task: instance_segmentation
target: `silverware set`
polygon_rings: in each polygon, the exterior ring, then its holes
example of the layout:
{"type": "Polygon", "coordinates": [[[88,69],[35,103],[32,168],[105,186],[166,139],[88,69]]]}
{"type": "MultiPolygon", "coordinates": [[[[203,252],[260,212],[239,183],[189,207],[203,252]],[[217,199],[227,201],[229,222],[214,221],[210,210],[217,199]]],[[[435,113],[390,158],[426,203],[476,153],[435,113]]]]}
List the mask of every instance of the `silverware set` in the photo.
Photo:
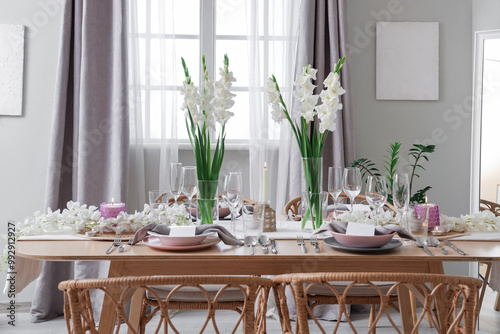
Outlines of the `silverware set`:
{"type": "MultiPolygon", "coordinates": [[[[434,255],[429,249],[427,246],[436,247],[440,247],[441,252],[445,255],[448,255],[448,250],[443,247],[440,243],[440,242],[437,238],[433,236],[428,236],[430,237],[417,237],[417,240],[413,242],[417,246],[424,249],[424,250],[428,255],[432,256],[434,255]]],[[[467,253],[462,250],[458,248],[452,243],[448,240],[444,240],[445,243],[454,250],[458,253],[462,255],[466,255],[467,253]]]]}
{"type": "MultiPolygon", "coordinates": [[[[316,235],[311,235],[310,238],[309,243],[313,246],[315,254],[320,252],[320,250],[318,238],[316,235]]],[[[307,253],[306,243],[303,236],[302,235],[298,235],[297,238],[297,244],[300,246],[303,253],[307,253]]]]}
{"type": "Polygon", "coordinates": [[[119,236],[115,238],[111,246],[107,249],[105,253],[108,254],[110,254],[113,250],[115,246],[117,247],[121,245],[122,239],[122,238],[123,237],[119,236]]]}

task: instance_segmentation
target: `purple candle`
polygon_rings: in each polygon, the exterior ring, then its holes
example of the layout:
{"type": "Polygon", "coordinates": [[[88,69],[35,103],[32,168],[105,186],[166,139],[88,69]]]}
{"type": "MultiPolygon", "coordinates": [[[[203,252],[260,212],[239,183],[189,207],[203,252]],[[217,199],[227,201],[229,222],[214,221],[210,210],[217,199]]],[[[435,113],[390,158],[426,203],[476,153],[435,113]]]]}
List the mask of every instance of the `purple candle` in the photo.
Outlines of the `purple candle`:
{"type": "Polygon", "coordinates": [[[110,218],[116,218],[119,213],[121,212],[125,212],[125,204],[120,202],[116,202],[116,204],[112,199],[112,202],[104,202],[100,204],[100,207],[101,217],[105,219],[110,218]]]}
{"type": "Polygon", "coordinates": [[[417,215],[420,219],[424,219],[427,218],[428,220],[428,228],[431,232],[436,226],[440,226],[440,222],[439,211],[438,205],[433,203],[426,203],[424,204],[416,204],[415,207],[415,211],[417,215]]]}

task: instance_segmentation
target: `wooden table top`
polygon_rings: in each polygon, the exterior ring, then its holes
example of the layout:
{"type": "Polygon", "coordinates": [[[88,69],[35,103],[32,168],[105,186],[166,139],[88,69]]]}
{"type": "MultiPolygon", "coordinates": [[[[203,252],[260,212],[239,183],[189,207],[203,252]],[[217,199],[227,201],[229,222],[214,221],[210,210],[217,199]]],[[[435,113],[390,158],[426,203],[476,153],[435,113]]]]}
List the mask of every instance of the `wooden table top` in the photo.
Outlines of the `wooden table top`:
{"type": "Polygon", "coordinates": [[[112,242],[87,240],[77,241],[59,241],[19,240],[17,244],[16,255],[26,258],[44,260],[62,261],[73,260],[141,261],[190,260],[222,261],[229,260],[243,260],[258,259],[262,261],[271,263],[288,259],[324,259],[347,260],[392,261],[396,260],[427,261],[491,261],[500,260],[500,241],[452,241],[456,246],[468,253],[464,256],[459,254],[445,244],[441,243],[448,251],[449,255],[443,255],[439,248],[429,247],[434,256],[429,256],[421,249],[414,245],[402,246],[387,252],[379,253],[354,253],[337,250],[320,242],[321,253],[314,253],[311,245],[307,245],[308,253],[304,254],[294,240],[277,240],[278,254],[263,254],[260,246],[255,247],[255,255],[249,255],[249,248],[244,246],[238,247],[225,245],[221,242],[206,249],[190,251],[167,251],[153,249],[142,243],[132,246],[127,246],[124,252],[118,253],[116,249],[109,255],[104,254],[112,242]]]}

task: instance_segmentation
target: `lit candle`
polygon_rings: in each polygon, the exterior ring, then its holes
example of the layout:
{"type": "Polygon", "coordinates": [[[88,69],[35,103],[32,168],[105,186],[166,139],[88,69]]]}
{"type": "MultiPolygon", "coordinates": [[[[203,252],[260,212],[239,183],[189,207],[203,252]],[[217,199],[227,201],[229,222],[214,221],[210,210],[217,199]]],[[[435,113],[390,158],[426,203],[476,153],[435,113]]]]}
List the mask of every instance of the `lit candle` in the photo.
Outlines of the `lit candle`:
{"type": "Polygon", "coordinates": [[[433,203],[427,203],[427,197],[425,197],[425,204],[416,204],[415,207],[415,211],[418,217],[422,218],[426,217],[428,221],[428,227],[430,231],[433,231],[436,226],[440,226],[440,222],[439,211],[438,205],[433,203]]]}
{"type": "Polygon", "coordinates": [[[435,226],[433,230],[432,229],[432,234],[435,235],[442,235],[444,231],[442,227],[440,226],[435,226]]]}
{"type": "Polygon", "coordinates": [[[115,203],[113,197],[111,202],[104,202],[100,204],[100,207],[101,217],[105,219],[110,218],[116,218],[119,213],[121,212],[125,212],[125,204],[120,202],[115,203]]]}
{"type": "Polygon", "coordinates": [[[268,175],[267,164],[265,161],[264,165],[263,174],[262,193],[262,200],[263,202],[267,202],[268,198],[268,175]]]}

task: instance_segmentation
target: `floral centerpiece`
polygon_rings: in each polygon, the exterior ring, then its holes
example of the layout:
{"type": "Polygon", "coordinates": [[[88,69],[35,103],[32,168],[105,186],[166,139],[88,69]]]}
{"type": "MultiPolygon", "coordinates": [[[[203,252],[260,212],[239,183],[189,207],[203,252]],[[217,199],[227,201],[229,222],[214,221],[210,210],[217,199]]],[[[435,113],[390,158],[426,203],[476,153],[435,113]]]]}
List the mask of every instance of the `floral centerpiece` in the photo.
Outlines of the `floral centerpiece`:
{"type": "Polygon", "coordinates": [[[217,188],[220,170],[224,156],[225,126],[227,122],[234,114],[228,110],[234,105],[233,99],[235,95],[230,92],[232,82],[236,81],[229,69],[229,59],[225,54],[223,68],[219,68],[220,79],[214,83],[209,77],[204,56],[202,57],[203,73],[203,85],[199,90],[195,87],[187,66],[183,58],[181,58],[185,74],[185,78],[181,92],[184,97],[184,103],[181,109],[185,110],[186,124],[189,137],[195,156],[198,180],[198,203],[202,224],[213,224],[213,209],[217,200],[217,188]],[[210,134],[215,131],[216,122],[222,126],[217,138],[217,143],[212,157],[210,134]]]}
{"type": "MultiPolygon", "coordinates": [[[[148,225],[153,222],[170,226],[190,225],[185,215],[185,209],[183,205],[173,204],[171,207],[166,204],[161,204],[155,209],[145,203],[143,211],[132,213],[120,212],[116,218],[105,218],[101,217],[101,213],[96,206],[89,206],[77,202],[69,201],[65,209],[52,211],[49,207],[45,213],[39,211],[21,221],[16,223],[15,240],[23,236],[47,234],[82,234],[88,231],[94,231],[98,233],[104,233],[113,232],[118,235],[129,233],[134,233],[141,228],[148,225]]],[[[7,250],[0,256],[0,272],[7,257],[7,250]]]]}
{"type": "Polygon", "coordinates": [[[325,87],[319,95],[313,94],[316,87],[312,82],[316,77],[317,70],[309,65],[305,66],[295,82],[297,89],[294,94],[299,103],[298,108],[294,112],[296,120],[293,120],[285,103],[274,74],[268,81],[267,89],[272,110],[272,119],[278,123],[285,119],[290,123],[303,159],[303,174],[305,185],[303,193],[308,203],[308,207],[302,221],[303,228],[309,216],[311,216],[314,228],[319,228],[322,223],[322,161],[321,161],[323,149],[328,133],[335,130],[336,111],[341,109],[340,96],[346,92],[340,85],[340,72],[346,57],[344,57],[338,61],[333,70],[323,82],[325,87]],[[317,104],[320,98],[322,103],[317,104]]]}

